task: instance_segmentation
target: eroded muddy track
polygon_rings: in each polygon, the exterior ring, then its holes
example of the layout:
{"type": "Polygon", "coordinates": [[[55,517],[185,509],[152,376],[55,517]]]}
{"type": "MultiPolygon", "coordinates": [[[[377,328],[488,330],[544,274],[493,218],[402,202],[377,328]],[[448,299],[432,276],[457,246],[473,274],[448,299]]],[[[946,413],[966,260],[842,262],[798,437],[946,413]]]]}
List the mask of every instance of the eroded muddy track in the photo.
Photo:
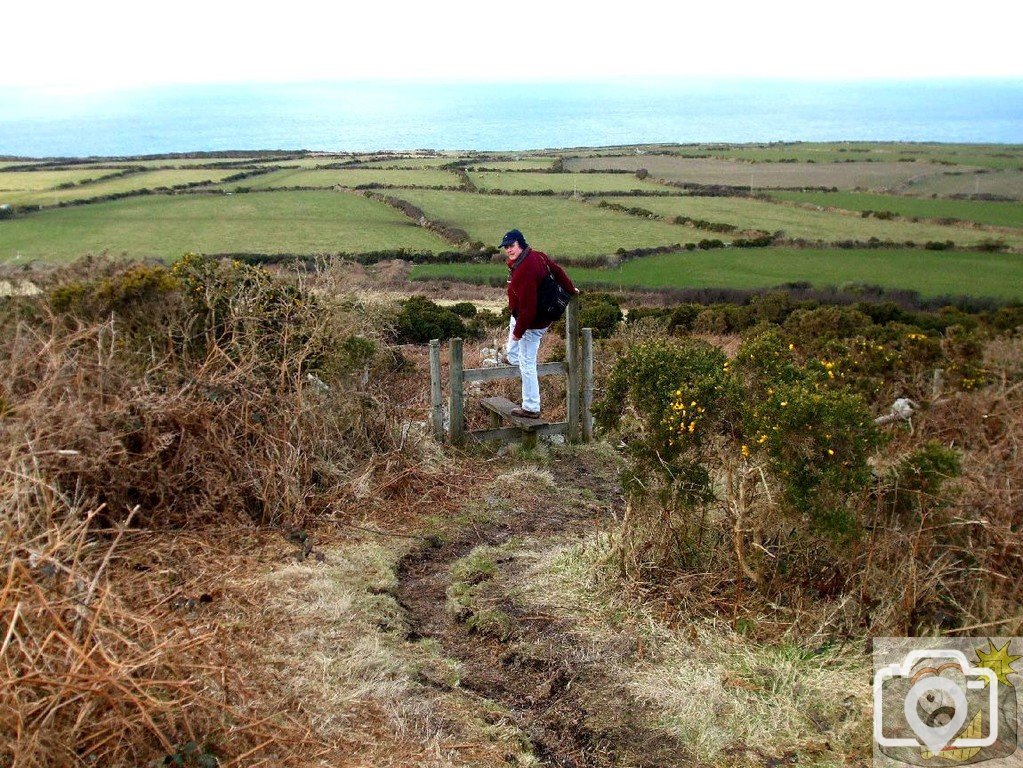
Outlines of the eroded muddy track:
{"type": "MultiPolygon", "coordinates": [[[[452,582],[451,566],[480,545],[501,545],[513,537],[526,537],[542,548],[545,540],[564,542],[566,537],[590,535],[619,501],[614,481],[572,465],[554,469],[558,485],[588,487],[599,502],[591,504],[568,503],[556,510],[540,505],[519,507],[493,524],[466,527],[440,547],[419,549],[405,558],[399,568],[398,600],[409,615],[410,641],[429,636],[439,642],[448,656],[461,662],[460,687],[500,704],[530,741],[533,754],[547,765],[568,768],[601,768],[615,766],[654,768],[689,765],[683,746],[649,730],[650,713],[604,669],[608,653],[625,657],[636,654],[635,643],[627,637],[607,648],[582,647],[568,620],[554,616],[528,615],[510,597],[489,595],[502,615],[513,621],[502,633],[478,631],[446,609],[447,591],[452,582]]],[[[515,562],[497,562],[500,569],[515,569],[515,562]]]]}

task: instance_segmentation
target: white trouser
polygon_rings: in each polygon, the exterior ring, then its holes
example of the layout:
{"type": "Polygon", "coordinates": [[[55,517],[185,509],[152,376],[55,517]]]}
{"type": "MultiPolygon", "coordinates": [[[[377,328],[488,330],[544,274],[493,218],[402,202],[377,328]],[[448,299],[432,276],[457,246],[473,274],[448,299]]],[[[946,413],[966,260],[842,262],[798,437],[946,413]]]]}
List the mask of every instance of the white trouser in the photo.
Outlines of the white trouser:
{"type": "Polygon", "coordinates": [[[510,323],[507,347],[507,359],[513,365],[518,365],[522,384],[522,408],[535,412],[540,412],[540,391],[537,370],[537,360],[540,343],[547,329],[530,329],[525,331],[521,339],[517,341],[513,338],[513,331],[517,320],[512,316],[510,323]]]}

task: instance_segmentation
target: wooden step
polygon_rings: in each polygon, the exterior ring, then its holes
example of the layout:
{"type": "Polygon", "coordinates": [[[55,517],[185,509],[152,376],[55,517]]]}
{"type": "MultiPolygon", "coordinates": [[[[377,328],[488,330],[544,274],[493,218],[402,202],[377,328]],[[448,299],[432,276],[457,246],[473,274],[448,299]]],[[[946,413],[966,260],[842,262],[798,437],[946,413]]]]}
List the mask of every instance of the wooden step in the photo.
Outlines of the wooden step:
{"type": "Polygon", "coordinates": [[[541,418],[534,419],[525,417],[516,416],[511,413],[512,409],[520,407],[505,397],[490,397],[481,401],[482,406],[489,411],[500,416],[515,426],[525,431],[532,431],[549,423],[541,418]]]}

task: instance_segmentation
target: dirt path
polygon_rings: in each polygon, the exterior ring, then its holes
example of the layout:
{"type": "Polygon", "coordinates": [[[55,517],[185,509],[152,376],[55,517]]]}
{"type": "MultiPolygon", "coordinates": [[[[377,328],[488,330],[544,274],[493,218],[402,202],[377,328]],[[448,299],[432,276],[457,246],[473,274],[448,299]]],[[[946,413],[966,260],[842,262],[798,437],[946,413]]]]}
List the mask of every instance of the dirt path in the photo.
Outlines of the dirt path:
{"type": "MultiPolygon", "coordinates": [[[[566,618],[526,614],[507,593],[488,594],[487,605],[503,621],[488,629],[454,614],[446,605],[454,565],[480,545],[495,546],[523,536],[539,547],[564,543],[566,539],[592,533],[611,507],[621,503],[619,491],[607,467],[593,469],[576,460],[563,459],[551,468],[559,488],[585,489],[585,497],[599,501],[570,500],[555,510],[537,501],[489,525],[461,529],[456,536],[438,548],[424,548],[409,555],[400,565],[398,599],[410,617],[409,641],[429,637],[438,641],[447,655],[460,661],[462,668],[460,687],[497,703],[512,714],[515,725],[527,736],[533,754],[546,765],[568,768],[598,768],[629,765],[638,768],[691,765],[681,745],[649,730],[650,713],[604,670],[600,654],[580,646],[566,618]]],[[[496,566],[507,576],[517,567],[511,558],[497,558],[496,566]]],[[[625,637],[616,652],[625,655],[637,652],[625,637]]]]}

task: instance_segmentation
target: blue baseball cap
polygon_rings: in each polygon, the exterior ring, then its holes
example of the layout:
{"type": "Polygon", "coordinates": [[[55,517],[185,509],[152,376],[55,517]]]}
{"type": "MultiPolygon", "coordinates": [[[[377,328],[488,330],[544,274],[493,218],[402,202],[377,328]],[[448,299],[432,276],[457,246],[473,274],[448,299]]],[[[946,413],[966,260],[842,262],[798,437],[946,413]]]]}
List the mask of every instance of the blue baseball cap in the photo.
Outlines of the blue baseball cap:
{"type": "Polygon", "coordinates": [[[526,242],[522,233],[517,229],[512,229],[505,234],[501,242],[500,247],[504,248],[514,243],[518,243],[521,247],[526,248],[526,242]]]}

